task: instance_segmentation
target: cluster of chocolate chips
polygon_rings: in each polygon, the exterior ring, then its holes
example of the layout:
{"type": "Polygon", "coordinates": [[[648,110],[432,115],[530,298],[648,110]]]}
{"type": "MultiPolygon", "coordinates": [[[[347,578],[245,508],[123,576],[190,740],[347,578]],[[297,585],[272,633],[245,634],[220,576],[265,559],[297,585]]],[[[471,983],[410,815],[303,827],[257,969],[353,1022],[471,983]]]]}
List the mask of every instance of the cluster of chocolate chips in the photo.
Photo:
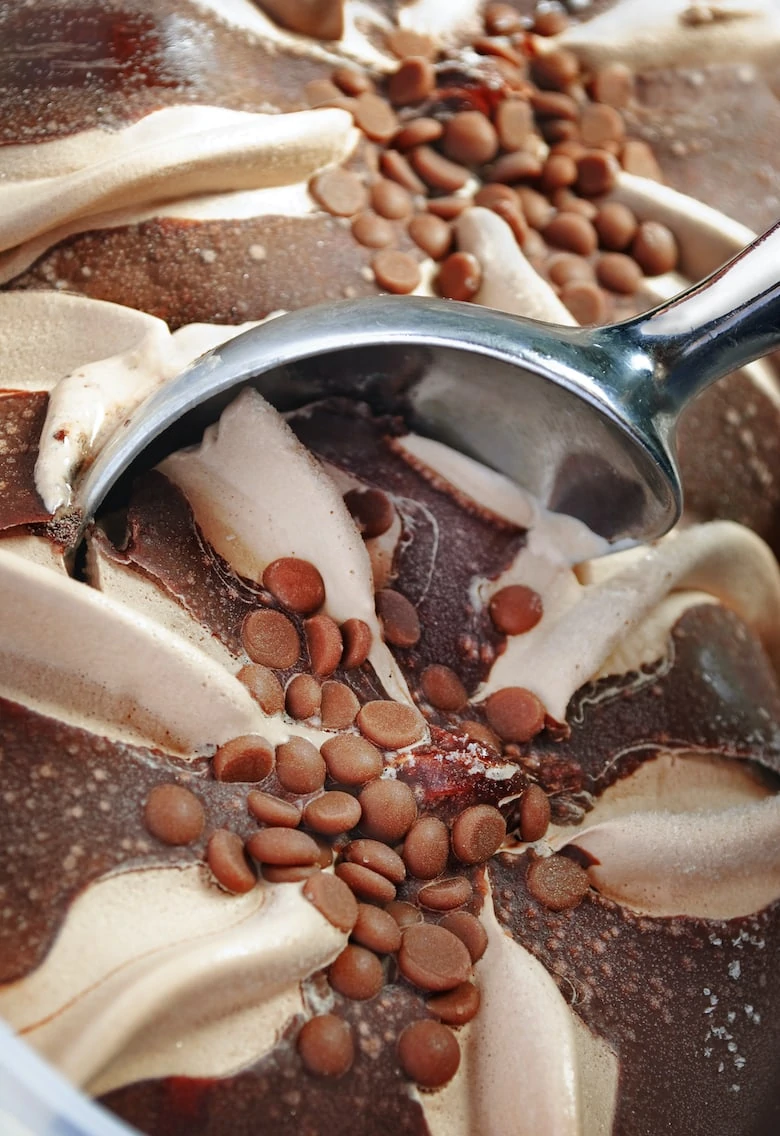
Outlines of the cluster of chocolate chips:
{"type": "MultiPolygon", "coordinates": [[[[251,784],[245,804],[259,828],[245,839],[225,827],[209,834],[205,860],[221,887],[238,895],[254,888],[259,875],[270,883],[304,882],[304,894],[333,925],[350,936],[348,944],[327,970],[328,982],[341,997],[359,1001],[374,998],[387,983],[406,982],[423,996],[420,1019],[407,1026],[398,1039],[398,1060],[409,1078],[429,1089],[446,1083],[458,1068],[461,1053],[453,1029],[473,1019],[480,1001],[472,969],[487,947],[487,935],[477,916],[483,898],[474,872],[504,845],[507,819],[494,804],[473,802],[445,820],[426,808],[421,795],[397,775],[396,753],[427,738],[427,722],[418,708],[388,699],[360,699],[351,686],[328,677],[336,672],[365,671],[372,638],[369,626],[356,618],[340,625],[322,611],[326,589],[318,569],[307,561],[290,557],[271,562],[261,578],[269,602],[246,615],[240,637],[249,660],[237,675],[268,714],[283,713],[336,732],[319,746],[295,734],[275,747],[258,735],[237,736],[218,747],[210,763],[214,778],[222,782],[251,784]],[[305,653],[310,669],[289,674],[305,653]]],[[[455,726],[494,752],[501,752],[501,739],[528,738],[544,726],[544,710],[534,695],[517,687],[493,693],[486,706],[488,724],[477,721],[455,726]]],[[[206,829],[206,812],[196,793],[180,784],[161,784],[152,789],[144,806],[147,830],[167,844],[184,845],[199,839],[206,829]]],[[[352,1027],[335,1013],[315,1015],[302,1028],[297,1042],[302,1062],[313,1074],[338,1076],[347,1071],[355,1055],[352,1027]]],[[[558,911],[580,901],[588,887],[587,875],[573,860],[556,855],[532,860],[528,878],[532,894],[558,911]]],[[[515,584],[496,593],[489,604],[494,625],[506,634],[527,632],[543,615],[538,594],[515,584]]],[[[422,632],[415,607],[399,592],[385,587],[375,597],[386,642],[407,647],[417,642],[422,632]]],[[[377,490],[351,490],[345,500],[366,540],[386,533],[396,517],[390,497],[377,490]]],[[[463,710],[468,697],[456,673],[441,663],[421,672],[421,704],[463,710]]],[[[538,785],[527,784],[515,802],[514,824],[524,841],[541,840],[550,822],[550,801],[538,785]]]]}
{"type": "Polygon", "coordinates": [[[625,204],[601,200],[614,187],[619,169],[660,180],[662,174],[647,142],[628,138],[622,110],[631,104],[635,81],[629,68],[616,61],[593,73],[584,73],[576,56],[565,49],[540,51],[540,38],[563,31],[568,17],[556,8],[538,14],[530,31],[518,13],[507,4],[488,4],[484,16],[484,34],[471,45],[482,61],[466,67],[457,57],[442,59],[432,39],[399,28],[388,34],[387,46],[400,58],[397,71],[381,84],[361,70],[340,66],[329,80],[313,80],[305,90],[311,106],[339,106],[348,110],[363,133],[366,170],[332,168],[314,177],[310,190],[319,204],[333,215],[349,219],[357,242],[376,251],[372,265],[377,284],[388,292],[410,293],[422,280],[416,247],[438,263],[436,283],[441,296],[469,301],[480,289],[483,269],[474,254],[453,250],[452,221],[472,203],[492,209],[506,221],[521,249],[581,324],[601,322],[621,311],[619,298],[634,295],[644,278],[674,270],[679,257],[675,237],[664,224],[639,220],[625,204]]]}

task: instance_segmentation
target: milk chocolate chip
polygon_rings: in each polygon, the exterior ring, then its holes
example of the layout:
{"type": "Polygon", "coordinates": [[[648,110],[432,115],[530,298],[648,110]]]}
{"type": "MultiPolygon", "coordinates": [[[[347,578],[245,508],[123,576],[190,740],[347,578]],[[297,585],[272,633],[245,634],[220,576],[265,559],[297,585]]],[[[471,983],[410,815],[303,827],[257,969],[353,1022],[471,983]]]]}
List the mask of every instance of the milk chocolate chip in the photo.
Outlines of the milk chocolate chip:
{"type": "Polygon", "coordinates": [[[280,612],[269,609],[261,609],[250,612],[244,619],[241,631],[242,643],[247,654],[252,661],[263,666],[275,669],[284,669],[294,665],[300,654],[300,644],[296,628],[289,618],[280,612]]]}
{"type": "Polygon", "coordinates": [[[326,40],[340,40],[344,33],[343,0],[259,0],[259,6],[280,26],[303,35],[326,40]]]}
{"type": "Polygon", "coordinates": [[[276,748],[276,773],[281,786],[289,792],[303,795],[316,791],[323,786],[326,774],[325,762],[315,746],[306,739],[294,736],[276,748]]]}
{"type": "Polygon", "coordinates": [[[238,894],[246,893],[255,886],[256,878],[245,857],[243,840],[235,833],[225,829],[219,829],[212,834],[208,843],[206,857],[208,865],[218,883],[228,891],[238,894]]]}
{"type": "Polygon", "coordinates": [[[212,760],[212,767],[216,779],[225,782],[258,782],[264,780],[270,773],[274,765],[274,753],[270,744],[260,736],[252,735],[242,735],[225,743],[218,748],[212,760]]]}
{"type": "Polygon", "coordinates": [[[403,782],[392,779],[380,779],[370,783],[360,792],[359,800],[362,811],[361,829],[368,836],[394,845],[405,836],[415,820],[417,808],[413,792],[409,786],[403,782]]]}
{"type": "Polygon", "coordinates": [[[530,894],[546,907],[554,911],[566,910],[578,906],[589,890],[589,880],[586,871],[572,859],[562,855],[556,854],[533,861],[530,865],[527,872],[527,884],[530,894]]]}
{"type": "Polygon", "coordinates": [[[405,928],[403,932],[401,946],[398,953],[398,964],[402,974],[411,982],[423,990],[438,991],[448,990],[467,980],[471,973],[471,958],[463,942],[451,932],[435,924],[424,923],[405,928]]]}
{"type": "Polygon", "coordinates": [[[165,844],[179,846],[190,844],[201,835],[205,822],[205,812],[199,799],[189,789],[176,784],[170,783],[155,786],[148,795],[144,810],[144,820],[146,827],[150,833],[165,844]]]}
{"type": "Polygon", "coordinates": [[[317,568],[308,561],[294,557],[283,557],[269,564],[264,571],[262,580],[263,584],[282,605],[297,613],[309,614],[315,611],[325,602],[325,589],[322,577],[317,568]]]}
{"type": "Polygon", "coordinates": [[[458,1042],[450,1030],[441,1023],[426,1019],[407,1026],[400,1036],[398,1044],[399,1061],[407,1076],[425,1088],[437,1088],[449,1082],[457,1071],[460,1061],[460,1052],[458,1042]]]}
{"type": "Polygon", "coordinates": [[[322,1014],[307,1021],[302,1027],[297,1040],[297,1048],[303,1064],[310,1073],[320,1076],[339,1077],[348,1072],[354,1062],[354,1044],[351,1028],[345,1021],[333,1014],[322,1014]]]}
{"type": "Polygon", "coordinates": [[[498,809],[488,805],[475,805],[466,809],[457,816],[453,824],[451,836],[453,852],[463,863],[470,864],[482,863],[491,857],[501,845],[506,835],[506,824],[505,819],[498,809]]]}

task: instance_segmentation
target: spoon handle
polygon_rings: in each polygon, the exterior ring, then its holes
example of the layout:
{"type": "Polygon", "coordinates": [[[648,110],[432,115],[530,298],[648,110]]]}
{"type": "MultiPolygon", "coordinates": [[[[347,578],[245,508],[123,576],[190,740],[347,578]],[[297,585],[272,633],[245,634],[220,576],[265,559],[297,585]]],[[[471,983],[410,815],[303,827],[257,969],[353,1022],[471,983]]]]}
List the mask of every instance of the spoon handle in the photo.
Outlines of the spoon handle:
{"type": "Polygon", "coordinates": [[[661,400],[664,414],[676,418],[688,403],[713,382],[780,346],[780,225],[779,221],[725,265],[688,291],[644,315],[622,326],[639,349],[643,350],[657,362],[655,373],[663,392],[661,400]]]}

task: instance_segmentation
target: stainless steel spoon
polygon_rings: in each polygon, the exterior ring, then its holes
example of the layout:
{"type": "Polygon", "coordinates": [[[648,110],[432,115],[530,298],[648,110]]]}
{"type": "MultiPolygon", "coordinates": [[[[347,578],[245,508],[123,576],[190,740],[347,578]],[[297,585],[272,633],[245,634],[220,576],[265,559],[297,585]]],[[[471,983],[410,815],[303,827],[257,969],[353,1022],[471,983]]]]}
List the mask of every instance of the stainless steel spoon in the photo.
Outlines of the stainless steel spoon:
{"type": "Polygon", "coordinates": [[[708,279],[645,315],[602,329],[559,327],[467,304],[424,298],[381,297],[324,304],[276,318],[205,354],[141,405],[103,448],[79,485],[67,519],[81,532],[119,477],[141,457],[148,462],[195,437],[231,399],[236,387],[251,384],[282,412],[329,395],[365,399],[378,411],[403,412],[411,426],[452,446],[516,480],[549,508],[578,517],[613,545],[659,537],[673,526],[682,509],[682,491],[675,453],[675,430],[682,410],[712,382],[780,345],[780,222],[708,279]]]}

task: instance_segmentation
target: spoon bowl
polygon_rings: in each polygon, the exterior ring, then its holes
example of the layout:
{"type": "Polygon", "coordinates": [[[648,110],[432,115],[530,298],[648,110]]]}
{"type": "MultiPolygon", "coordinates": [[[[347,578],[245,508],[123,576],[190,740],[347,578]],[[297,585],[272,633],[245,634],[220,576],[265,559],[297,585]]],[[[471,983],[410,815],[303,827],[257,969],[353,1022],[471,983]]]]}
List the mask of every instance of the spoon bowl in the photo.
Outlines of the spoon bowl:
{"type": "Polygon", "coordinates": [[[780,345],[780,223],[706,280],[649,313],[605,328],[559,327],[463,303],[416,297],[381,297],[324,304],[269,320],[207,353],[144,402],[110,440],[82,479],[67,518],[81,532],[117,480],[140,459],[147,463],[198,436],[243,385],[252,385],[282,413],[327,396],[366,400],[377,413],[403,414],[410,427],[441,441],[516,480],[548,508],[577,517],[614,547],[662,536],[681,515],[682,493],[675,451],[676,424],[684,407],[711,382],[780,345]]]}

